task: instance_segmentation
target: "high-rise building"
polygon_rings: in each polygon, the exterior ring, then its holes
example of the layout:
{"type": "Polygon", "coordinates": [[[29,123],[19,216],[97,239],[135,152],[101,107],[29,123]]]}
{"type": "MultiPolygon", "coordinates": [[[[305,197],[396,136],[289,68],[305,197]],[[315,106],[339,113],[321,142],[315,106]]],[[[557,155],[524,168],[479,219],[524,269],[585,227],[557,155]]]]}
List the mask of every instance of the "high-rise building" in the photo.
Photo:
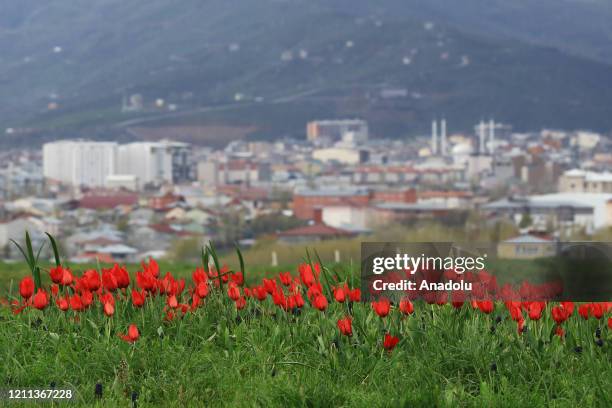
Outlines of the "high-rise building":
{"type": "Polygon", "coordinates": [[[118,173],[136,176],[141,187],[147,184],[176,183],[191,181],[195,179],[195,169],[191,159],[191,150],[188,144],[163,140],[158,142],[137,142],[119,146],[118,155],[118,173]]]}
{"type": "Polygon", "coordinates": [[[330,141],[340,141],[346,133],[352,133],[351,138],[356,142],[363,142],[367,141],[369,131],[367,121],[356,119],[347,119],[345,120],[334,120],[312,121],[307,124],[307,139],[310,141],[314,141],[318,139],[327,139],[330,141]]]}
{"type": "Polygon", "coordinates": [[[43,146],[43,174],[45,178],[77,186],[82,185],[94,187],[104,186],[107,176],[115,174],[117,165],[117,142],[99,142],[76,140],[66,140],[48,143],[43,146]]]}

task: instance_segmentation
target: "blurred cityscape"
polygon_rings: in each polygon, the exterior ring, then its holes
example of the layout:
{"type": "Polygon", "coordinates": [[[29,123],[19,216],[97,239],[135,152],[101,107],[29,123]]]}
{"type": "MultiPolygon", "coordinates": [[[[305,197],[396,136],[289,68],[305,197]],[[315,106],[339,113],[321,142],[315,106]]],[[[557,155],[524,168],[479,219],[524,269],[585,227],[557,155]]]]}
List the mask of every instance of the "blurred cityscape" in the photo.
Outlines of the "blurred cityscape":
{"type": "Polygon", "coordinates": [[[511,126],[491,119],[476,122],[472,132],[455,132],[450,122],[440,117],[432,121],[430,134],[417,136],[409,142],[369,137],[368,122],[357,119],[312,121],[306,124],[306,139],[269,142],[231,141],[221,150],[168,140],[126,143],[93,141],[80,139],[46,142],[41,149],[11,149],[0,152],[0,248],[3,260],[16,259],[20,256],[9,240],[21,240],[27,229],[36,241],[44,241],[44,231],[57,236],[71,262],[136,262],[151,256],[161,258],[177,254],[181,247],[194,248],[211,239],[221,247],[237,243],[246,248],[263,239],[288,244],[357,237],[365,241],[375,231],[390,225],[406,225],[425,220],[460,226],[475,216],[485,225],[504,223],[516,229],[519,242],[590,237],[612,226],[612,173],[605,171],[612,163],[612,147],[606,135],[585,131],[545,130],[516,133],[511,126]]]}

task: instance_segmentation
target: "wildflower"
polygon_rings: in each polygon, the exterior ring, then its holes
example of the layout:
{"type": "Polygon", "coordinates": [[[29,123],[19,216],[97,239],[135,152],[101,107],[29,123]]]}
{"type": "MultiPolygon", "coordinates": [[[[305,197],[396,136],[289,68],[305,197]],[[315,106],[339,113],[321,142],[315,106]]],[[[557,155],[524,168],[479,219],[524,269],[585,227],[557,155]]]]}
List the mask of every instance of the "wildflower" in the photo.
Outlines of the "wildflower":
{"type": "Polygon", "coordinates": [[[50,269],[50,276],[53,283],[60,284],[66,286],[71,284],[73,280],[73,276],[71,272],[68,268],[63,268],[61,265],[50,269]]]}
{"type": "Polygon", "coordinates": [[[483,301],[479,301],[478,300],[477,305],[481,312],[488,314],[492,313],[494,309],[494,305],[493,301],[489,300],[485,300],[483,301]]]}
{"type": "Polygon", "coordinates": [[[102,284],[104,288],[105,289],[110,292],[111,292],[115,291],[118,287],[118,283],[115,275],[110,272],[112,271],[108,270],[103,270],[102,275],[102,284]]]}
{"type": "Polygon", "coordinates": [[[277,286],[276,280],[274,279],[270,279],[264,278],[262,281],[262,285],[265,289],[267,293],[271,294],[276,290],[277,286]]]}
{"type": "Polygon", "coordinates": [[[21,297],[27,300],[28,299],[34,294],[35,285],[33,280],[32,277],[28,276],[23,278],[20,282],[19,286],[19,290],[21,297]]]}
{"type": "Polygon", "coordinates": [[[609,317],[608,320],[608,327],[611,331],[612,329],[612,317],[609,317]]]}
{"type": "Polygon", "coordinates": [[[135,289],[132,289],[131,295],[133,307],[142,307],[144,304],[145,300],[145,296],[144,292],[140,292],[135,289]]]}
{"type": "Polygon", "coordinates": [[[69,302],[67,296],[65,297],[63,297],[56,300],[56,304],[59,309],[63,311],[67,311],[69,308],[69,302]]]}
{"type": "Polygon", "coordinates": [[[390,304],[389,300],[385,298],[381,298],[380,300],[372,302],[372,307],[376,314],[380,316],[381,318],[385,317],[389,314],[390,308],[390,304]]]}
{"type": "Polygon", "coordinates": [[[239,286],[242,286],[244,283],[244,277],[242,272],[238,272],[231,274],[230,279],[231,277],[232,282],[239,286]]]}
{"type": "Polygon", "coordinates": [[[136,272],[136,280],[137,286],[146,291],[151,292],[155,291],[157,285],[157,281],[154,275],[149,272],[136,272]]]}
{"type": "Polygon", "coordinates": [[[82,279],[83,285],[89,290],[93,292],[97,291],[101,285],[101,280],[99,275],[97,271],[93,270],[88,270],[83,273],[82,279]]]}
{"type": "Polygon", "coordinates": [[[292,295],[292,299],[293,298],[295,303],[295,307],[300,308],[302,308],[303,307],[305,303],[301,293],[297,293],[294,295],[292,295]]]}
{"type": "Polygon", "coordinates": [[[292,277],[290,273],[291,272],[280,272],[279,274],[279,278],[281,282],[284,286],[290,286],[292,282],[292,277]]]}
{"type": "Polygon", "coordinates": [[[208,294],[208,292],[209,292],[207,283],[203,281],[202,281],[197,284],[196,291],[197,295],[201,298],[205,298],[208,294]]]}
{"type": "Polygon", "coordinates": [[[144,272],[149,274],[156,278],[159,276],[159,267],[157,263],[154,259],[151,258],[148,264],[144,264],[144,262],[141,264],[144,272]]]}
{"type": "Polygon", "coordinates": [[[40,287],[33,299],[33,304],[36,309],[43,310],[47,307],[48,303],[49,302],[47,293],[42,289],[40,287]]]}
{"type": "Polygon", "coordinates": [[[74,294],[70,299],[70,307],[75,311],[80,311],[84,309],[84,307],[81,298],[78,294],[74,294]]]}
{"type": "Polygon", "coordinates": [[[337,302],[341,303],[345,302],[345,301],[347,297],[348,288],[345,283],[345,287],[340,286],[333,289],[334,293],[334,297],[337,302]]]}
{"type": "Polygon", "coordinates": [[[208,277],[206,273],[203,268],[197,268],[192,274],[192,279],[195,285],[197,286],[201,283],[202,283],[206,284],[208,277]]]}
{"type": "Polygon", "coordinates": [[[406,298],[400,301],[399,308],[401,312],[407,315],[412,314],[414,311],[414,306],[410,300],[406,298]]]}
{"type": "Polygon", "coordinates": [[[176,296],[174,295],[170,295],[172,296],[167,297],[167,304],[170,308],[174,308],[173,309],[178,307],[178,301],[176,296]]]}
{"type": "Polygon", "coordinates": [[[115,311],[114,304],[110,302],[106,302],[105,304],[104,302],[103,308],[104,314],[109,317],[111,317],[114,313],[115,311]]]}
{"type": "Polygon", "coordinates": [[[268,293],[265,287],[261,286],[257,286],[253,288],[253,293],[256,298],[260,301],[261,301],[265,300],[268,295],[268,293]]]}
{"type": "Polygon", "coordinates": [[[239,287],[234,282],[230,282],[228,285],[227,293],[229,298],[235,301],[240,298],[241,295],[239,287]]]}
{"type": "Polygon", "coordinates": [[[594,317],[599,320],[603,317],[604,311],[603,305],[600,303],[592,303],[590,306],[590,311],[593,316],[594,317]]]}
{"type": "Polygon", "coordinates": [[[565,334],[565,333],[564,329],[560,326],[558,324],[555,329],[555,335],[561,338],[563,338],[565,334]]]}
{"type": "Polygon", "coordinates": [[[339,319],[337,322],[337,325],[341,333],[342,334],[346,336],[352,336],[352,320],[350,316],[348,316],[343,319],[339,319]]]}
{"type": "Polygon", "coordinates": [[[317,310],[323,311],[327,308],[328,304],[328,302],[326,298],[323,294],[319,294],[314,298],[313,305],[317,310]]]}
{"type": "Polygon", "coordinates": [[[543,307],[543,305],[539,302],[531,302],[528,307],[528,314],[530,319],[534,321],[536,321],[540,319],[542,315],[543,307]]]}
{"type": "Polygon", "coordinates": [[[568,318],[573,314],[574,308],[574,303],[569,301],[564,301],[566,302],[560,302],[561,308],[562,306],[565,310],[568,317],[568,318]]]}
{"type": "Polygon", "coordinates": [[[309,287],[315,283],[318,279],[320,272],[320,264],[314,264],[314,268],[309,264],[300,264],[298,269],[302,282],[305,286],[309,287]]]}
{"type": "Polygon", "coordinates": [[[84,290],[81,295],[81,301],[83,305],[83,308],[86,308],[90,306],[93,301],[93,294],[88,290],[84,290]]]}
{"type": "Polygon", "coordinates": [[[361,299],[361,292],[360,288],[355,288],[349,291],[349,300],[352,302],[359,302],[361,299]]]}
{"type": "Polygon", "coordinates": [[[556,306],[552,308],[551,313],[553,318],[558,325],[562,324],[562,323],[569,318],[568,310],[566,309],[562,306],[556,306]]]}
{"type": "Polygon", "coordinates": [[[128,330],[127,335],[121,334],[120,335],[121,338],[125,341],[130,343],[134,343],[139,338],[140,334],[138,329],[136,325],[132,324],[130,324],[128,328],[128,330]]]}
{"type": "Polygon", "coordinates": [[[590,305],[588,304],[583,304],[578,307],[578,313],[584,320],[588,320],[590,313],[590,305]]]}
{"type": "Polygon", "coordinates": [[[393,350],[399,341],[399,338],[388,333],[386,333],[384,339],[383,346],[385,350],[389,351],[393,350]]]}
{"type": "Polygon", "coordinates": [[[128,287],[130,283],[129,275],[125,267],[121,267],[115,263],[110,272],[115,279],[118,288],[122,289],[128,287]]]}
{"type": "Polygon", "coordinates": [[[237,309],[237,310],[241,310],[245,308],[246,304],[246,299],[242,296],[235,300],[235,305],[237,309]]]}

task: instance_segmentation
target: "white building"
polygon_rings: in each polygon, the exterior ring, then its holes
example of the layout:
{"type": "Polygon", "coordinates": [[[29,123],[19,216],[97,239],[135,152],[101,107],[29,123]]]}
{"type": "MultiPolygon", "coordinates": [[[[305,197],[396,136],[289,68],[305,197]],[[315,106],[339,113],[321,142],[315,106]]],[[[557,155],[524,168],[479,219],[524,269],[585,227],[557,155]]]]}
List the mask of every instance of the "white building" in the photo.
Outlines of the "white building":
{"type": "Polygon", "coordinates": [[[45,178],[76,186],[83,185],[94,187],[104,186],[108,175],[115,174],[117,165],[117,142],[97,142],[77,140],[66,140],[48,143],[43,146],[43,174],[45,178]]]}
{"type": "Polygon", "coordinates": [[[586,171],[579,169],[574,169],[565,172],[559,179],[559,192],[566,193],[612,193],[612,173],[607,172],[601,173],[586,171]]]}
{"type": "Polygon", "coordinates": [[[178,183],[193,180],[194,170],[191,161],[191,152],[188,144],[184,143],[168,141],[160,141],[158,142],[137,142],[119,146],[118,152],[118,173],[120,174],[136,176],[141,187],[147,184],[178,183]]]}
{"type": "Polygon", "coordinates": [[[353,165],[367,162],[369,157],[368,151],[366,150],[346,148],[336,147],[332,147],[334,148],[318,149],[313,151],[312,156],[313,159],[323,162],[333,162],[333,161],[349,165],[353,165]]]}
{"type": "Polygon", "coordinates": [[[340,141],[346,133],[352,133],[351,137],[355,142],[362,143],[368,140],[369,133],[367,121],[356,119],[346,119],[344,120],[328,120],[312,121],[307,124],[307,139],[310,141],[314,141],[318,139],[327,139],[331,141],[340,141]]]}

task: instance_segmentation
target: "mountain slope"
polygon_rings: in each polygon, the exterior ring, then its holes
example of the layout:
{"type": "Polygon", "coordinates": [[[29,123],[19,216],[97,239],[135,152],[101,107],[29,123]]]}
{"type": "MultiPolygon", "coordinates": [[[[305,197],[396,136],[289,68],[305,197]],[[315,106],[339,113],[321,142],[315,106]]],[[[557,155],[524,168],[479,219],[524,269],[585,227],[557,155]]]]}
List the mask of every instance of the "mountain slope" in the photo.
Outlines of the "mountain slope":
{"type": "Polygon", "coordinates": [[[105,135],[109,125],[134,117],[119,113],[122,96],[142,93],[147,111],[138,115],[155,119],[163,112],[150,107],[158,97],[178,106],[178,113],[164,112],[163,124],[240,124],[256,128],[255,136],[272,137],[288,134],[301,135],[305,120],[326,116],[361,116],[371,121],[375,135],[400,137],[411,131],[423,131],[432,117],[444,114],[456,129],[467,129],[484,115],[512,123],[520,130],[550,126],[612,130],[612,93],[612,70],[610,66],[508,38],[486,38],[476,30],[462,29],[454,20],[447,24],[433,12],[411,0],[407,3],[394,0],[378,2],[331,0],[235,0],[231,2],[216,0],[134,0],[127,2],[116,0],[54,0],[43,3],[33,0],[22,0],[0,16],[0,87],[0,124],[51,129],[96,128],[105,135]],[[388,99],[380,96],[384,89],[406,90],[406,96],[388,99]],[[47,111],[49,102],[58,103],[59,109],[47,111]]]}

